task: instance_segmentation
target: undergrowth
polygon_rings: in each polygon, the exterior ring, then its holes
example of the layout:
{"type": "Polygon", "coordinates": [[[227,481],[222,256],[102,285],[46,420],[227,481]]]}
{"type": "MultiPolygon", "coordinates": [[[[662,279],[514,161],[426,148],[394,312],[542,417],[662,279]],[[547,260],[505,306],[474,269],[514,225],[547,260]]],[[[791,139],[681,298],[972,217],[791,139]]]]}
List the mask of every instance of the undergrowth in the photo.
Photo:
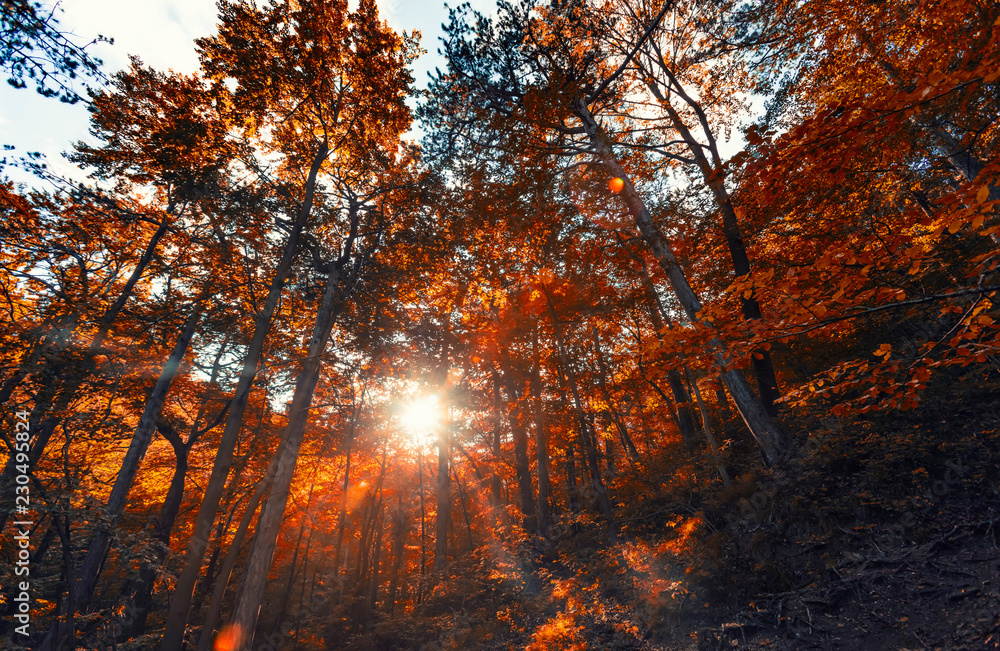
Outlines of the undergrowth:
{"type": "Polygon", "coordinates": [[[368,633],[354,638],[350,649],[654,649],[697,648],[704,630],[752,611],[764,599],[837,580],[840,568],[860,558],[891,557],[893,552],[930,541],[958,523],[985,520],[996,514],[1000,487],[1000,387],[988,378],[973,391],[949,393],[946,386],[933,402],[910,412],[837,421],[819,420],[795,434],[797,452],[775,469],[763,470],[752,458],[753,446],[730,440],[724,452],[725,463],[736,470],[730,486],[723,485],[708,454],[692,453],[678,443],[660,449],[640,466],[624,469],[611,483],[617,510],[614,543],[599,518],[562,516],[553,541],[515,534],[453,562],[431,595],[412,612],[380,619],[368,633]]]}

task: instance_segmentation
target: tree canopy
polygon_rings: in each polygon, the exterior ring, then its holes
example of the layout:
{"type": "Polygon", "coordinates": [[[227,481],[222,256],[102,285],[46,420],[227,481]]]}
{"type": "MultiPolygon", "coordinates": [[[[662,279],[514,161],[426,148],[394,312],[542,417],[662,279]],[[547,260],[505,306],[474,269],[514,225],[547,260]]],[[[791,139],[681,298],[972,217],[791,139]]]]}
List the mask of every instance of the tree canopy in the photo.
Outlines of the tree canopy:
{"type": "Polygon", "coordinates": [[[40,3],[4,2],[0,57],[14,85],[88,105],[92,142],[76,144],[69,159],[93,180],[42,191],[0,180],[0,395],[3,400],[0,491],[2,643],[15,649],[485,649],[848,648],[978,648],[997,637],[998,342],[1000,274],[1000,5],[980,0],[794,1],[503,0],[489,16],[466,4],[451,9],[440,48],[445,62],[422,91],[410,68],[422,51],[418,33],[394,31],[371,0],[220,0],[216,33],[197,40],[200,69],[187,75],[133,63],[81,99],[70,80],[101,68],[40,3]]]}

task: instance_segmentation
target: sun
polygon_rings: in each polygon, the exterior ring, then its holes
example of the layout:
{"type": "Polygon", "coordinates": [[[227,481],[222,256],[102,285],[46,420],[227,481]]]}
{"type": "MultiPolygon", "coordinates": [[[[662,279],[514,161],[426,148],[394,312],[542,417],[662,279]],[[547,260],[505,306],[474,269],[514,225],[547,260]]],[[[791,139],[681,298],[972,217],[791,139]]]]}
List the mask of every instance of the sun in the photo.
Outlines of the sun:
{"type": "Polygon", "coordinates": [[[420,445],[431,445],[436,439],[438,430],[442,420],[442,405],[437,394],[426,394],[416,396],[406,403],[401,411],[401,423],[404,429],[415,442],[420,445]]]}

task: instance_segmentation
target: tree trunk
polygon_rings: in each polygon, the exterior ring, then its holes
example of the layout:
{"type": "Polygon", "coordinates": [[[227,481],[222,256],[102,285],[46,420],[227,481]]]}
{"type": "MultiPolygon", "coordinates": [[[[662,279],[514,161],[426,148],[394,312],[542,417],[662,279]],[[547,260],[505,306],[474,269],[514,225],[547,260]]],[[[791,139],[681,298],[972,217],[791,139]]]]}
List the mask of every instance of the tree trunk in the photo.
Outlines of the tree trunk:
{"type": "Polygon", "coordinates": [[[260,605],[289,494],[290,488],[314,393],[321,370],[321,358],[343,304],[343,298],[340,291],[342,267],[350,257],[350,241],[340,260],[331,268],[303,367],[299,374],[289,413],[288,423],[282,435],[284,447],[279,449],[278,463],[270,493],[263,506],[234,609],[233,621],[244,636],[243,648],[250,648],[256,626],[260,605]]]}
{"type": "MultiPolygon", "coordinates": [[[[669,101],[662,96],[656,83],[650,83],[649,87],[667,112],[676,129],[687,145],[701,172],[705,183],[712,193],[720,212],[723,231],[731,257],[735,278],[750,274],[751,267],[740,225],[730,196],[725,186],[724,168],[715,138],[706,115],[699,102],[690,97],[664,64],[664,70],[672,83],[674,92],[694,110],[699,119],[713,159],[710,163],[701,144],[697,140],[669,101]]],[[[770,417],[778,414],[777,402],[781,396],[772,362],[768,350],[757,349],[751,361],[763,404],[770,417]]],[[[761,318],[760,306],[755,296],[740,296],[743,315],[748,320],[761,318]]]]}
{"type": "MultiPolygon", "coordinates": [[[[325,441],[318,456],[310,484],[309,492],[301,520],[299,532],[290,566],[288,579],[286,583],[286,588],[282,597],[278,614],[274,619],[272,627],[272,634],[278,632],[282,626],[290,601],[295,582],[298,561],[302,540],[306,530],[306,525],[311,520],[309,516],[316,485],[316,475],[318,471],[324,464],[324,459],[327,449],[327,441],[325,441]]],[[[314,530],[310,528],[309,535],[306,539],[305,549],[302,553],[303,559],[302,565],[303,587],[305,583],[308,569],[308,555],[314,530]]]]}
{"type": "Polygon", "coordinates": [[[491,484],[491,488],[494,506],[499,507],[502,503],[502,483],[498,469],[501,463],[502,449],[502,399],[500,393],[500,385],[499,375],[495,368],[491,368],[491,372],[493,392],[493,458],[491,484]]]}
{"type": "Polygon", "coordinates": [[[153,606],[152,592],[159,568],[163,563],[169,548],[170,535],[182,502],[187,471],[190,445],[185,445],[176,432],[172,432],[173,436],[168,439],[175,453],[175,469],[166,495],[156,520],[154,537],[157,547],[154,557],[155,563],[143,562],[139,572],[139,583],[131,599],[130,617],[127,634],[130,638],[144,635],[147,617],[153,606]]]}
{"type": "MultiPolygon", "coordinates": [[[[156,519],[154,538],[158,544],[154,557],[156,562],[143,564],[140,570],[139,583],[132,595],[129,611],[130,621],[127,626],[127,634],[131,639],[145,634],[146,619],[153,606],[153,590],[156,577],[169,551],[170,538],[183,498],[190,450],[199,438],[216,427],[228,411],[228,402],[213,422],[198,430],[207,411],[208,401],[206,396],[199,409],[191,426],[186,444],[170,425],[160,420],[155,423],[161,435],[171,444],[175,454],[175,470],[168,490],[156,519]]],[[[221,361],[229,343],[226,337],[216,352],[209,381],[209,386],[214,386],[217,382],[221,366],[221,361]]]]}
{"type": "Polygon", "coordinates": [[[387,597],[387,611],[390,617],[394,614],[397,595],[399,574],[404,560],[407,523],[406,511],[403,506],[401,494],[397,499],[397,506],[393,515],[392,532],[392,548],[393,561],[392,570],[387,597]]]}
{"type": "Polygon", "coordinates": [[[220,620],[223,600],[245,538],[257,509],[264,494],[270,486],[277,466],[276,462],[278,455],[276,454],[272,459],[264,476],[257,483],[230,544],[218,576],[214,584],[210,602],[201,630],[197,647],[198,651],[207,651],[211,648],[211,644],[216,626],[220,620]]]}
{"type": "Polygon", "coordinates": [[[598,365],[598,372],[599,385],[608,408],[607,415],[618,430],[620,441],[627,456],[632,463],[639,461],[639,454],[621,416],[613,405],[611,393],[608,387],[608,370],[600,343],[599,336],[596,326],[592,322],[591,326],[593,343],[598,365]]]}
{"type": "Polygon", "coordinates": [[[463,484],[457,473],[456,467],[452,465],[452,474],[459,492],[460,504],[462,508],[463,516],[466,525],[467,537],[467,550],[471,552],[474,548],[474,542],[472,532],[471,521],[467,506],[466,492],[463,484]]]}
{"type": "Polygon", "coordinates": [[[250,391],[262,355],[264,341],[270,328],[274,312],[283,289],[294,257],[297,252],[301,234],[311,212],[318,172],[328,153],[324,144],[315,155],[307,179],[305,197],[298,216],[294,222],[263,307],[256,317],[254,332],[234,395],[208,483],[195,522],[182,570],[176,584],[159,651],[181,651],[194,589],[199,574],[211,531],[233,460],[233,454],[244,416],[250,391]]]}
{"type": "Polygon", "coordinates": [[[717,443],[712,432],[707,411],[703,402],[700,390],[697,385],[697,380],[689,369],[686,368],[687,375],[696,397],[702,419],[705,435],[712,453],[721,477],[725,486],[729,487],[731,482],[727,470],[722,462],[717,443]]]}
{"type": "Polygon", "coordinates": [[[526,532],[533,533],[538,529],[535,507],[535,500],[530,468],[530,460],[528,452],[528,437],[525,423],[523,398],[517,386],[518,382],[512,369],[507,369],[504,376],[509,402],[509,420],[513,436],[515,473],[519,490],[520,504],[523,517],[522,527],[526,532]]]}
{"type": "MultiPolygon", "coordinates": [[[[167,394],[176,376],[201,316],[203,304],[199,302],[193,309],[173,350],[163,367],[138,423],[109,496],[105,511],[109,519],[107,528],[101,528],[90,542],[80,570],[71,586],[68,599],[68,609],[71,614],[83,606],[93,594],[110,545],[110,531],[124,510],[127,496],[138,473],[140,464],[151,442],[157,419],[161,411],[167,394]]],[[[67,625],[56,622],[50,630],[40,648],[47,651],[70,643],[72,632],[67,625]]]]}
{"type": "Polygon", "coordinates": [[[346,448],[345,457],[345,466],[337,534],[334,556],[334,574],[338,583],[342,585],[340,559],[345,536],[351,464],[351,459],[357,421],[362,407],[363,402],[357,402],[353,407],[348,432],[345,443],[346,448]]]}
{"type": "Polygon", "coordinates": [[[446,418],[446,423],[441,425],[438,440],[438,463],[436,497],[437,504],[434,567],[435,572],[439,572],[447,561],[448,547],[447,537],[451,519],[450,468],[451,453],[450,418],[446,418]]]}
{"type": "Polygon", "coordinates": [[[606,520],[608,532],[614,539],[614,518],[610,500],[600,470],[597,454],[596,432],[591,430],[576,383],[576,378],[565,350],[565,344],[551,297],[547,286],[544,291],[556,341],[557,353],[564,377],[560,378],[568,385],[575,407],[580,434],[580,439],[583,445],[590,474],[591,485],[596,494],[598,505],[606,520]]]}
{"type": "MultiPolygon", "coordinates": [[[[377,607],[382,545],[382,539],[383,523],[384,519],[380,509],[377,519],[374,537],[372,543],[373,556],[371,566],[371,577],[368,583],[368,588],[366,596],[366,607],[360,628],[364,631],[369,625],[373,614],[377,607]]],[[[378,503],[381,508],[381,495],[378,503]]]]}
{"type": "Polygon", "coordinates": [[[536,465],[538,480],[538,533],[545,537],[549,537],[551,524],[550,501],[550,490],[548,432],[546,430],[540,369],[541,364],[538,337],[539,322],[536,318],[532,330],[532,351],[533,361],[530,384],[535,425],[535,441],[536,465]]]}
{"type": "MultiPolygon", "coordinates": [[[[696,430],[690,406],[691,400],[680,374],[676,369],[672,368],[666,373],[673,397],[678,424],[682,439],[688,446],[693,445],[696,439],[696,430]]],[[[648,313],[653,324],[657,339],[662,340],[662,333],[665,326],[663,317],[664,311],[650,277],[644,260],[640,260],[641,274],[647,305],[648,313]]],[[[659,393],[659,387],[647,379],[659,393]]]]}
{"type": "MultiPolygon", "coordinates": [[[[578,99],[575,109],[595,151],[609,174],[624,180],[624,186],[620,193],[636,225],[669,281],[673,290],[689,319],[697,322],[701,304],[670,248],[641,198],[614,154],[610,142],[590,112],[584,100],[578,99]]],[[[714,338],[711,342],[717,362],[723,370],[722,378],[747,426],[756,440],[766,464],[772,465],[778,461],[784,449],[783,435],[771,420],[763,404],[737,369],[728,369],[724,353],[724,346],[720,340],[714,338]]]]}
{"type": "Polygon", "coordinates": [[[569,432],[566,433],[567,441],[565,467],[567,486],[568,506],[571,513],[577,514],[580,508],[576,470],[575,449],[575,445],[569,432]]]}
{"type": "Polygon", "coordinates": [[[420,580],[418,587],[415,603],[420,603],[422,599],[424,587],[424,579],[426,575],[426,515],[425,500],[423,482],[423,469],[422,454],[418,446],[418,480],[420,512],[420,580]]]}

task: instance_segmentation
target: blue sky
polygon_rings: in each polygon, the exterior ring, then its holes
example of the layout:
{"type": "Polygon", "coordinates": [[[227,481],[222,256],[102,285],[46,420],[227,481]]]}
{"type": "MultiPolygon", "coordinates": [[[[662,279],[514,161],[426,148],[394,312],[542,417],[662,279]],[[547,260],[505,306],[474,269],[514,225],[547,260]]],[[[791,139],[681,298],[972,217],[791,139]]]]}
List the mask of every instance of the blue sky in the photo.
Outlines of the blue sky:
{"type": "MultiPolygon", "coordinates": [[[[95,44],[90,51],[104,61],[106,72],[110,74],[127,66],[129,55],[136,54],[151,67],[189,73],[197,69],[197,59],[193,44],[195,38],[211,34],[214,30],[216,14],[215,0],[63,0],[59,17],[61,28],[78,36],[79,42],[86,42],[98,34],[114,39],[114,45],[95,44]]],[[[71,148],[73,142],[87,138],[88,115],[84,104],[68,105],[37,95],[32,88],[18,90],[0,83],[0,144],[15,145],[14,155],[23,155],[29,151],[41,151],[47,155],[51,168],[68,175],[74,175],[74,168],[60,157],[60,153],[71,148]]],[[[382,17],[397,30],[418,30],[422,33],[421,45],[427,52],[415,65],[415,77],[419,87],[425,86],[428,71],[442,65],[437,53],[441,26],[448,14],[442,1],[377,0],[382,17]]],[[[17,182],[35,183],[31,177],[15,169],[7,168],[2,172],[17,182]]],[[[496,0],[474,0],[471,5],[480,9],[493,9],[496,0]]]]}

